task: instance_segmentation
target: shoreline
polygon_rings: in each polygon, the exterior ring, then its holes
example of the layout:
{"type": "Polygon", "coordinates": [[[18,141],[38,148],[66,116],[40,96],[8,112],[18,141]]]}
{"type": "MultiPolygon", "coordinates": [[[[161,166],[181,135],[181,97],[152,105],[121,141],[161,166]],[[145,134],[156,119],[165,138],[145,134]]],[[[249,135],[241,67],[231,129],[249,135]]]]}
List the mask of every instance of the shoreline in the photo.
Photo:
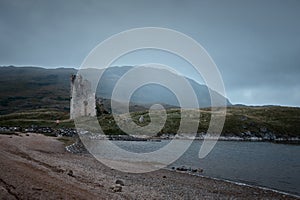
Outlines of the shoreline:
{"type": "MultiPolygon", "coordinates": [[[[251,184],[244,183],[222,178],[218,178],[204,175],[198,172],[184,171],[168,168],[162,168],[162,170],[166,170],[175,173],[186,174],[190,174],[188,175],[199,177],[211,179],[219,181],[222,181],[238,185],[243,186],[245,186],[260,189],[274,192],[279,193],[285,195],[292,196],[300,199],[300,195],[286,191],[278,190],[280,189],[271,188],[264,186],[259,185],[251,184]]],[[[80,147],[78,148],[85,147],[81,145],[83,144],[77,145],[76,143],[72,143],[74,144],[65,147],[68,152],[76,154],[81,154],[81,153],[85,154],[89,154],[89,152],[85,149],[76,149],[74,152],[73,150],[75,149],[69,147],[71,146],[75,146],[80,147]]]]}
{"type": "MultiPolygon", "coordinates": [[[[252,184],[249,184],[232,180],[227,179],[223,178],[218,178],[204,175],[200,172],[193,172],[189,170],[185,171],[181,171],[173,168],[173,169],[165,167],[161,169],[164,170],[170,171],[176,173],[188,174],[193,176],[211,179],[219,181],[223,181],[234,184],[244,186],[260,189],[275,192],[280,193],[280,194],[292,196],[300,199],[300,195],[286,191],[281,190],[264,186],[252,184]]],[[[89,153],[85,148],[83,144],[78,144],[78,142],[76,142],[71,145],[65,147],[68,152],[73,153],[80,153],[89,154],[89,153]],[[75,149],[72,148],[70,148],[70,146],[82,148],[84,149],[76,149],[74,150],[76,151],[71,151],[75,149]]],[[[235,140],[220,140],[223,141],[237,141],[235,140]]],[[[254,141],[240,141],[243,142],[256,142],[254,141]]],[[[267,142],[265,141],[257,141],[260,142],[267,142]]],[[[138,142],[142,140],[136,140],[138,142]]],[[[126,140],[121,140],[124,141],[128,141],[126,140]]]]}
{"type": "MultiPolygon", "coordinates": [[[[101,134],[97,136],[93,135],[94,136],[87,136],[89,139],[94,140],[101,140],[122,141],[132,141],[153,142],[159,142],[162,140],[191,140],[202,141],[206,140],[211,141],[227,141],[248,142],[268,142],[282,144],[300,144],[300,138],[298,137],[282,138],[270,139],[266,139],[259,137],[244,137],[246,138],[240,137],[222,136],[218,137],[206,136],[201,137],[187,136],[180,135],[182,136],[173,136],[173,135],[169,137],[160,137],[158,136],[152,137],[137,135],[103,135],[101,134]]],[[[80,134],[84,137],[86,137],[85,134],[80,134]]]]}
{"type": "Polygon", "coordinates": [[[63,199],[67,198],[86,199],[181,199],[185,198],[200,199],[227,199],[231,198],[246,199],[259,199],[263,198],[276,199],[299,199],[299,197],[289,194],[285,194],[274,191],[238,184],[222,180],[217,180],[209,177],[194,176],[187,173],[177,173],[166,169],[162,169],[154,172],[142,174],[133,174],[121,172],[108,168],[95,159],[91,155],[79,154],[72,154],[66,151],[63,143],[54,137],[48,137],[41,135],[28,133],[28,135],[23,134],[17,135],[0,135],[0,168],[2,173],[0,175],[0,196],[9,199],[8,197],[16,197],[20,199],[55,199],[59,198],[63,199]]]}
{"type": "Polygon", "coordinates": [[[294,194],[295,193],[290,193],[286,191],[278,190],[279,189],[269,188],[264,186],[256,185],[249,184],[235,181],[226,179],[211,177],[212,176],[207,176],[197,173],[199,174],[195,174],[187,172],[182,172],[180,171],[167,168],[164,168],[164,170],[173,171],[171,172],[180,173],[186,173],[191,175],[194,176],[205,178],[212,179],[214,180],[227,182],[233,184],[239,185],[241,186],[245,186],[258,189],[262,189],[263,190],[275,192],[281,194],[295,197],[300,199],[300,195],[294,194]]]}
{"type": "Polygon", "coordinates": [[[78,135],[92,139],[102,140],[103,139],[113,140],[130,141],[149,141],[170,140],[174,139],[185,140],[195,140],[202,141],[206,140],[219,141],[224,141],[259,142],[268,142],[282,144],[300,144],[300,137],[296,136],[296,137],[285,136],[277,137],[273,134],[268,135],[263,137],[258,137],[251,133],[239,133],[245,136],[234,136],[230,135],[222,136],[224,135],[216,136],[213,134],[198,133],[196,134],[164,134],[160,136],[152,136],[150,137],[146,135],[116,135],[112,134],[108,135],[98,134],[86,131],[78,131],[73,128],[58,128],[57,130],[53,128],[47,127],[23,128],[18,126],[7,127],[5,126],[0,126],[0,134],[21,134],[33,132],[39,134],[44,134],[50,136],[63,136],[72,137],[78,135]]]}

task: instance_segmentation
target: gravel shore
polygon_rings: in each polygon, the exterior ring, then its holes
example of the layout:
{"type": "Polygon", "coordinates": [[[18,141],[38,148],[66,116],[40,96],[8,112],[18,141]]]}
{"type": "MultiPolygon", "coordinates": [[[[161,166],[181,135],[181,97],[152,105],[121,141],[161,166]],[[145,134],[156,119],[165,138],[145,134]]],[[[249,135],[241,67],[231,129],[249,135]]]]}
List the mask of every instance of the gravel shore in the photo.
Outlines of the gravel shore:
{"type": "Polygon", "coordinates": [[[202,177],[166,170],[161,170],[154,172],[142,174],[133,174],[120,172],[109,168],[99,162],[88,154],[73,154],[66,151],[63,143],[54,138],[36,134],[21,134],[17,135],[0,135],[0,199],[299,199],[299,198],[275,192],[274,191],[239,185],[229,182],[202,177]]]}

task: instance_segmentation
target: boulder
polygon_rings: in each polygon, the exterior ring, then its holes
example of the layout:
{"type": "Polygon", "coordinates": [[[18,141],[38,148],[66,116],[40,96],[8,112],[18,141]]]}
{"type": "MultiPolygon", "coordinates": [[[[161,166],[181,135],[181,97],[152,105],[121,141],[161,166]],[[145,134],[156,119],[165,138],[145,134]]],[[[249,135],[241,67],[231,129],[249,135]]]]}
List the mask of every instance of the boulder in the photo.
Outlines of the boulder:
{"type": "Polygon", "coordinates": [[[118,179],[118,181],[117,179],[115,183],[119,185],[124,186],[125,185],[123,180],[118,179]]]}

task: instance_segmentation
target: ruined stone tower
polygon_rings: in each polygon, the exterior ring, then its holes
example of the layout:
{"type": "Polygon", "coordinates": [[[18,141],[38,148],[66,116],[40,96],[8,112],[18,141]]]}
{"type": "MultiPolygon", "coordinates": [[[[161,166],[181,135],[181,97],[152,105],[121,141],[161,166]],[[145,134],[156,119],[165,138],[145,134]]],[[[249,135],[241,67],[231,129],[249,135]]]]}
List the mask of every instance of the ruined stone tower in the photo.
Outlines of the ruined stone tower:
{"type": "Polygon", "coordinates": [[[82,76],[80,75],[71,75],[70,80],[71,84],[70,109],[70,119],[74,119],[78,117],[89,116],[96,116],[96,111],[95,106],[96,108],[95,99],[95,95],[96,94],[92,93],[91,87],[91,83],[87,80],[83,80],[82,76]]]}

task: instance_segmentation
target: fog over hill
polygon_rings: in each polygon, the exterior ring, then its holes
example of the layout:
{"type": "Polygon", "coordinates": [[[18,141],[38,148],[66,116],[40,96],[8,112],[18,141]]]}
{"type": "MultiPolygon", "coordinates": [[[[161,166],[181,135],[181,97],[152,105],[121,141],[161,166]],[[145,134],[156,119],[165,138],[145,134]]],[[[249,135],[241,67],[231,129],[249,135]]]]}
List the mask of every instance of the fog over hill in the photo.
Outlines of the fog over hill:
{"type": "MultiPolygon", "coordinates": [[[[42,108],[54,108],[69,111],[70,87],[70,75],[78,73],[76,69],[68,68],[47,69],[36,67],[19,67],[10,66],[6,67],[0,67],[0,114],[29,109],[42,108]]],[[[148,84],[136,90],[131,98],[131,101],[137,104],[147,104],[160,103],[173,106],[180,106],[176,97],[169,89],[157,84],[148,84]]],[[[133,67],[112,67],[105,71],[98,84],[96,96],[101,98],[110,99],[114,88],[117,82],[126,72],[133,67]]],[[[198,99],[199,107],[210,107],[210,100],[209,89],[205,86],[199,84],[193,80],[186,78],[188,82],[193,88],[198,99]]],[[[96,78],[99,73],[99,69],[92,69],[81,73],[84,77],[86,73],[93,74],[88,78],[96,78]]],[[[224,97],[213,91],[210,92],[218,99],[222,99],[224,97]]],[[[227,105],[231,105],[228,99],[226,99],[227,105]]]]}
{"type": "MultiPolygon", "coordinates": [[[[131,98],[131,102],[142,104],[147,104],[160,103],[167,104],[175,106],[180,106],[180,105],[176,96],[180,94],[175,94],[169,89],[159,84],[151,83],[140,87],[134,92],[131,98]]],[[[104,98],[111,99],[113,90],[116,86],[117,82],[129,71],[134,68],[129,66],[123,67],[111,67],[106,70],[102,75],[97,88],[97,96],[104,98]]],[[[217,99],[218,105],[224,106],[223,102],[225,102],[225,105],[231,105],[228,99],[223,99],[224,97],[211,89],[210,92],[208,87],[200,84],[193,80],[186,77],[187,82],[192,88],[198,100],[198,104],[200,108],[207,107],[211,107],[211,99],[210,95],[217,99]]],[[[148,67],[141,67],[141,70],[145,70],[146,72],[140,75],[139,79],[147,78],[152,79],[153,75],[157,79],[162,79],[167,78],[169,73],[174,78],[179,81],[170,81],[172,85],[182,92],[180,93],[184,95],[183,98],[191,98],[188,94],[187,90],[184,85],[181,85],[179,80],[183,77],[165,69],[148,70],[147,71],[148,67]]],[[[92,79],[98,78],[99,70],[97,69],[90,69],[86,71],[84,70],[79,72],[85,75],[92,79]]],[[[118,86],[122,89],[126,90],[128,86],[134,83],[138,77],[131,76],[133,79],[126,79],[126,85],[119,84],[118,86]]],[[[119,100],[121,101],[125,98],[126,94],[124,94],[119,100]]]]}

